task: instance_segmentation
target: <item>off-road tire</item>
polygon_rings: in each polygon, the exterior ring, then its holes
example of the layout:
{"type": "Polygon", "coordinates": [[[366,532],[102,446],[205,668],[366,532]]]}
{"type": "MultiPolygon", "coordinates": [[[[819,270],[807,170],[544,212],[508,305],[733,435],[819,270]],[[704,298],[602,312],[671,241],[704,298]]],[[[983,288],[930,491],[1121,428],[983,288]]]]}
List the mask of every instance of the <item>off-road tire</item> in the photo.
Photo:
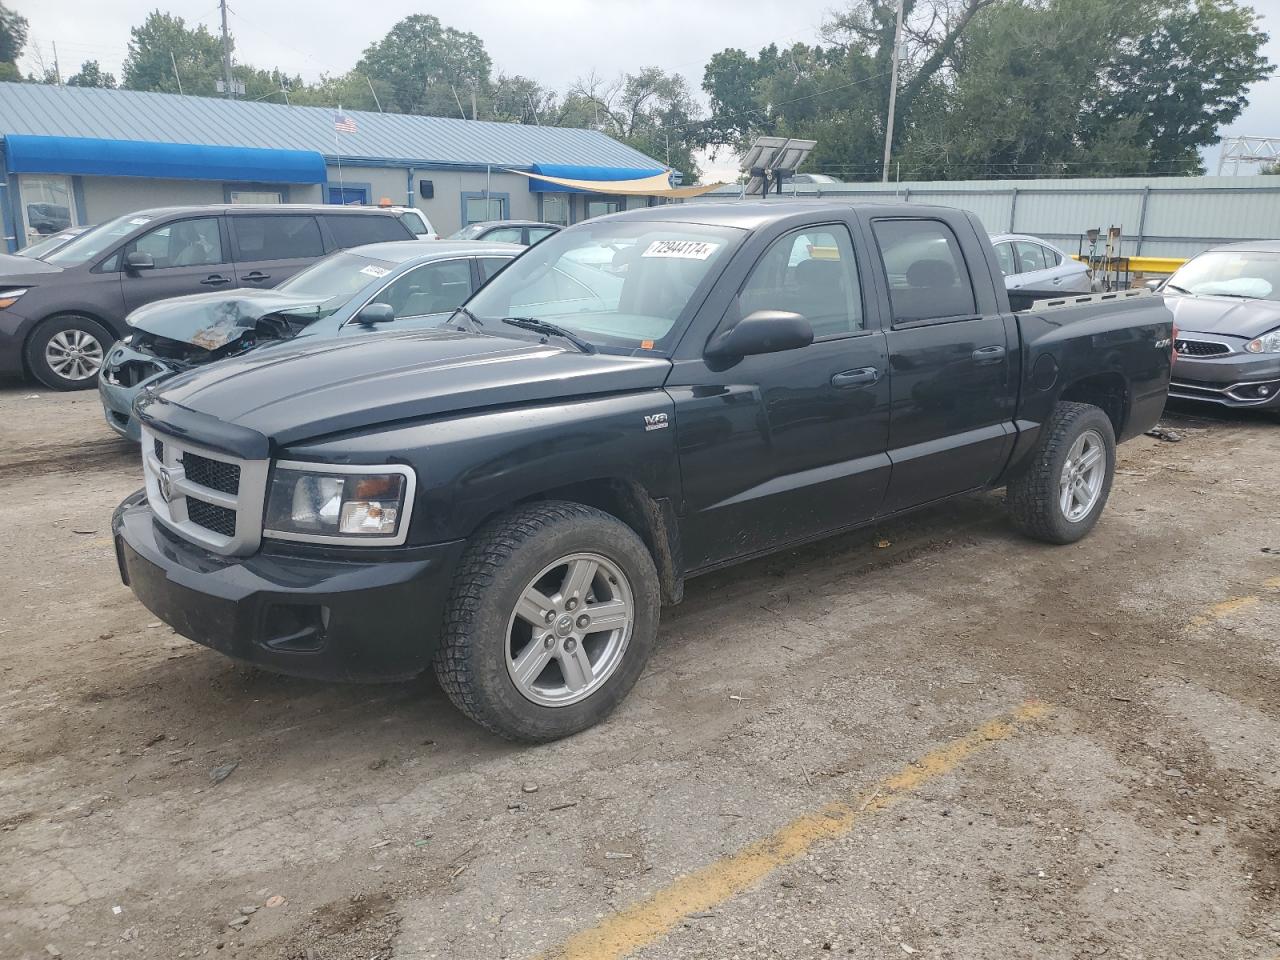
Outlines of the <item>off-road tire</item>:
{"type": "Polygon", "coordinates": [[[100,346],[100,359],[105,360],[105,355],[117,338],[103,325],[89,317],[77,314],[64,314],[41,322],[28,337],[23,351],[27,369],[43,385],[53,390],[66,391],[97,388],[98,374],[79,380],[66,377],[55,371],[46,360],[46,347],[57,334],[69,331],[80,331],[94,338],[100,346]]]}
{"type": "Polygon", "coordinates": [[[1022,532],[1033,538],[1055,544],[1068,544],[1080,540],[1092,530],[1105,508],[1113,482],[1116,460],[1116,442],[1112,423],[1104,411],[1090,403],[1064,402],[1057,403],[1043,428],[1040,441],[1032,461],[1018,477],[1007,485],[1007,502],[1013,521],[1022,532]],[[1100,495],[1088,514],[1076,521],[1068,520],[1060,506],[1060,482],[1068,453],[1077,439],[1087,430],[1095,430],[1103,439],[1106,455],[1106,471],[1100,495]]]}
{"type": "Polygon", "coordinates": [[[656,639],[660,607],[660,588],[653,559],[640,537],[622,521],[600,510],[573,502],[545,501],[522,506],[490,522],[473,536],[458,566],[446,608],[442,640],[434,660],[435,673],[446,694],[463,713],[488,730],[507,739],[541,742],[553,741],[591,727],[606,717],[624,698],[640,676],[656,639]],[[508,624],[518,597],[539,571],[559,558],[579,551],[597,553],[618,565],[632,586],[635,615],[632,632],[622,660],[608,680],[592,695],[571,705],[550,707],[535,703],[521,695],[507,669],[508,624]]]}

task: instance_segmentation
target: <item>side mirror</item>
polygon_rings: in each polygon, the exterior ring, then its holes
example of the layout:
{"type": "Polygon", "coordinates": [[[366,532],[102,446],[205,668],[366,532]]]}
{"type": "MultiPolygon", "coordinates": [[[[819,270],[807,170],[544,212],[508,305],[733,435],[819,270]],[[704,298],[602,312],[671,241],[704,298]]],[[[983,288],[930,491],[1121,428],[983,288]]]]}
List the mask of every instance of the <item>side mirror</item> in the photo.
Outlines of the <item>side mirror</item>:
{"type": "Polygon", "coordinates": [[[125,260],[125,267],[131,271],[139,271],[155,268],[155,262],[153,256],[144,252],[134,251],[126,255],[125,260]]]}
{"type": "Polygon", "coordinates": [[[372,325],[390,322],[396,319],[394,308],[389,304],[377,302],[366,304],[355,317],[356,322],[365,325],[372,325]]]}
{"type": "Polygon", "coordinates": [[[741,319],[736,325],[715,337],[704,351],[708,358],[724,360],[796,349],[812,344],[814,337],[812,327],[806,318],[797,313],[775,310],[758,310],[741,319]]]}
{"type": "Polygon", "coordinates": [[[1147,290],[1154,292],[1158,291],[1165,281],[1163,278],[1149,279],[1144,284],[1147,290]]]}

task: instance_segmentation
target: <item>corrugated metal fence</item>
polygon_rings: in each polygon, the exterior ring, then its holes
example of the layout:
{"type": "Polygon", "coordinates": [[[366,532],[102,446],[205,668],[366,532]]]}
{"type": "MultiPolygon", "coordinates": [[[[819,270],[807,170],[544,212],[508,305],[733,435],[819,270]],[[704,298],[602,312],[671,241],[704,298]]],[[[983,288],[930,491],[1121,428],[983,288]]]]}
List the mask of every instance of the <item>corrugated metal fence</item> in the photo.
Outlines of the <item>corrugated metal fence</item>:
{"type": "MultiPolygon", "coordinates": [[[[892,200],[937,204],[974,211],[991,233],[1026,233],[1052,240],[1069,253],[1077,252],[1086,229],[1123,227],[1122,255],[1187,258],[1215,245],[1243,240],[1280,239],[1280,176],[1226,177],[971,181],[784,185],[784,195],[833,199],[892,200]]],[[[713,202],[739,198],[740,188],[724,188],[702,198],[713,202]]]]}

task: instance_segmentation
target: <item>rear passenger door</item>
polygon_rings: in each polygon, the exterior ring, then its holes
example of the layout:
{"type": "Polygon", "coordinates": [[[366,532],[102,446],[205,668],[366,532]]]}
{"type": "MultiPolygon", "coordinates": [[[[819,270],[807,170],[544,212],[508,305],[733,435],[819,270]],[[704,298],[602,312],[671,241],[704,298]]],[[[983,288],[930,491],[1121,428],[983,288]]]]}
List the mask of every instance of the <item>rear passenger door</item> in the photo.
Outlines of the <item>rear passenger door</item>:
{"type": "Polygon", "coordinates": [[[870,223],[890,311],[888,337],[891,407],[888,448],[893,469],[882,513],[890,513],[988,484],[999,471],[1008,453],[1014,397],[1009,358],[1015,344],[1008,342],[1007,319],[995,297],[984,253],[964,221],[959,232],[945,219],[911,218],[873,218],[870,223]]]}
{"type": "Polygon", "coordinates": [[[269,289],[324,255],[324,246],[317,220],[314,215],[286,214],[232,215],[228,217],[238,284],[243,287],[269,289]]]}

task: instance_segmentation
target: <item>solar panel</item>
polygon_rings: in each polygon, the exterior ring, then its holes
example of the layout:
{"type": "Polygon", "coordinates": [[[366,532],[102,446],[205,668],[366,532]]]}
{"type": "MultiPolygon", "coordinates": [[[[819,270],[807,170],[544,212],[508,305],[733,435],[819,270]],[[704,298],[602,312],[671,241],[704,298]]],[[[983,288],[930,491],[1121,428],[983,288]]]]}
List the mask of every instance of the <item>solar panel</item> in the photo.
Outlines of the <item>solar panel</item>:
{"type": "Polygon", "coordinates": [[[771,178],[775,171],[793,173],[812,151],[817,141],[773,136],[759,136],[744,155],[741,169],[752,174],[745,188],[745,196],[763,196],[767,189],[765,177],[771,178]],[[752,171],[764,170],[765,178],[752,171]]]}

